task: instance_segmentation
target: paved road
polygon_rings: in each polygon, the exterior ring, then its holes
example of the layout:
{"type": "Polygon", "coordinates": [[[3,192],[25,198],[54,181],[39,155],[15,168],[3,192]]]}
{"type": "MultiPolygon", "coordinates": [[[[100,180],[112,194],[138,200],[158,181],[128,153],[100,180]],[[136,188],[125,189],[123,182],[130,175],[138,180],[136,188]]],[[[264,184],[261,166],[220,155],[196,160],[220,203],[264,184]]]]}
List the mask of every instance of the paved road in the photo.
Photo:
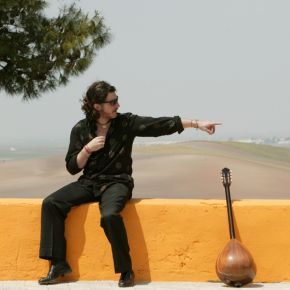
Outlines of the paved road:
{"type": "MultiPolygon", "coordinates": [[[[37,282],[31,281],[0,281],[0,290],[97,290],[116,289],[120,290],[121,288],[118,287],[116,281],[93,281],[89,282],[81,281],[69,283],[63,283],[55,285],[45,286],[40,286],[37,282]]],[[[139,290],[207,290],[219,290],[232,289],[228,287],[221,283],[202,283],[180,282],[152,282],[148,283],[141,283],[130,289],[139,290]]],[[[256,283],[245,286],[241,289],[255,289],[261,288],[261,290],[290,290],[290,283],[256,283]]]]}

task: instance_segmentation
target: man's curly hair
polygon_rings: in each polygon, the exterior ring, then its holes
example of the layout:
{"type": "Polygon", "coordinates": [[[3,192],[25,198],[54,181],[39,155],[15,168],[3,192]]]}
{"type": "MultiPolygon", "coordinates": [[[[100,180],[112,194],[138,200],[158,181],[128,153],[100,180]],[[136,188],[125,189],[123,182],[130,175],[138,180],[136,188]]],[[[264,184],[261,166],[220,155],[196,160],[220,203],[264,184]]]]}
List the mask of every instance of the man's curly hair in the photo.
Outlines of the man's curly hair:
{"type": "Polygon", "coordinates": [[[90,122],[94,122],[100,117],[99,112],[96,111],[93,107],[95,103],[101,104],[102,103],[106,100],[107,95],[111,92],[115,92],[116,88],[108,83],[104,81],[96,81],[90,85],[85,95],[82,100],[82,110],[86,116],[86,117],[90,122]]]}

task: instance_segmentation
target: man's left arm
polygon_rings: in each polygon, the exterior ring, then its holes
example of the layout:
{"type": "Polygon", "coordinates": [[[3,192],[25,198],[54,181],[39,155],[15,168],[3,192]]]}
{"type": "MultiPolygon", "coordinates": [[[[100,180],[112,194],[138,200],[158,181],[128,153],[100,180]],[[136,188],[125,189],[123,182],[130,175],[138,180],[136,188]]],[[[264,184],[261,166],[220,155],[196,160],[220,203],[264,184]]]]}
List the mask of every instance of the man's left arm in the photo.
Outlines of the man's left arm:
{"type": "Polygon", "coordinates": [[[209,134],[213,134],[215,131],[215,126],[222,124],[220,123],[206,121],[202,121],[187,119],[182,119],[178,116],[170,117],[149,117],[145,116],[131,115],[130,118],[130,129],[134,136],[145,137],[155,137],[172,134],[176,132],[180,133],[186,128],[196,128],[206,132],[209,134]]]}
{"type": "Polygon", "coordinates": [[[135,136],[144,137],[156,137],[165,135],[169,135],[177,132],[180,133],[184,130],[180,116],[168,117],[152,117],[135,115],[131,115],[129,123],[130,132],[135,136]]]}

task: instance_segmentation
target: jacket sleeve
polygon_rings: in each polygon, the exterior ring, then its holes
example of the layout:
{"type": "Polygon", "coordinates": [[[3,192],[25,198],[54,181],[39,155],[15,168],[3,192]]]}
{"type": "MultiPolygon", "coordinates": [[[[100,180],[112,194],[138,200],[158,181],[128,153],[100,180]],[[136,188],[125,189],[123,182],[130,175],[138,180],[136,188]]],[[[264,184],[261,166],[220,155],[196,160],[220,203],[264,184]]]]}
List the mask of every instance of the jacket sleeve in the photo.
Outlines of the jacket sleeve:
{"type": "Polygon", "coordinates": [[[78,153],[82,150],[83,146],[80,136],[80,126],[81,125],[77,124],[72,129],[70,136],[70,142],[69,146],[68,151],[65,158],[66,163],[66,167],[69,173],[73,175],[79,173],[82,169],[79,168],[77,164],[77,157],[78,153]]]}
{"type": "Polygon", "coordinates": [[[156,118],[152,117],[147,117],[135,115],[131,115],[130,119],[130,127],[131,131],[134,136],[145,137],[156,137],[165,135],[169,135],[177,132],[180,134],[184,129],[182,125],[181,119],[179,116],[169,117],[160,117],[156,118]]]}

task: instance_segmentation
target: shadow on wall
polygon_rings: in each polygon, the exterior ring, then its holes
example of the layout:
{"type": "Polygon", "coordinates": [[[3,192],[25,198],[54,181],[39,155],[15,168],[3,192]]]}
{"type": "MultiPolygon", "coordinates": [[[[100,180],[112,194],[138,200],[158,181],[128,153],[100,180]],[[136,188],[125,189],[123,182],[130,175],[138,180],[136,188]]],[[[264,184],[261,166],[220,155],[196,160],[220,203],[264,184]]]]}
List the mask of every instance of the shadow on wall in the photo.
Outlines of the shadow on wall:
{"type": "MultiPolygon", "coordinates": [[[[100,225],[100,216],[98,207],[91,204],[84,204],[72,209],[67,218],[65,228],[65,234],[67,241],[67,259],[73,270],[72,274],[65,276],[64,280],[75,281],[81,279],[90,280],[100,273],[102,275],[105,271],[105,276],[101,276],[98,279],[110,279],[114,273],[114,269],[111,248],[100,225]]],[[[122,213],[122,216],[126,227],[129,243],[133,267],[137,281],[151,281],[149,265],[148,253],[140,220],[135,206],[142,200],[133,200],[128,203],[122,213]]]]}
{"type": "Polygon", "coordinates": [[[130,202],[125,209],[123,214],[124,222],[126,226],[130,249],[132,259],[133,267],[136,277],[138,281],[143,281],[150,282],[151,278],[148,253],[143,231],[139,216],[136,209],[136,204],[142,201],[139,198],[130,202]]]}
{"type": "MultiPolygon", "coordinates": [[[[87,217],[89,206],[89,204],[85,204],[72,209],[67,218],[65,225],[65,234],[67,242],[67,259],[73,270],[73,274],[66,276],[66,280],[79,280],[80,276],[79,260],[83,253],[86,241],[85,224],[87,217]],[[73,215],[70,213],[73,212],[73,215]]],[[[97,219],[96,222],[97,225],[97,219]]]]}

